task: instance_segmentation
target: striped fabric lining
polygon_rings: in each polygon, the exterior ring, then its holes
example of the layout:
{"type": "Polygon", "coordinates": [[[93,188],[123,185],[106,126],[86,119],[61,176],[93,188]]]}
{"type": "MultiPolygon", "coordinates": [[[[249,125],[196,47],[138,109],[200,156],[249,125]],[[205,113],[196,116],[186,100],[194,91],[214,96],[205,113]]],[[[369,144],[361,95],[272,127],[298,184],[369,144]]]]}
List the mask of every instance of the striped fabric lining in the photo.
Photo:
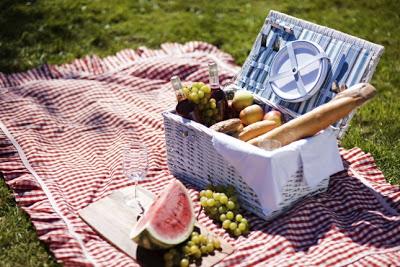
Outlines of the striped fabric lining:
{"type": "MultiPolygon", "coordinates": [[[[331,100],[335,96],[331,89],[333,81],[350,86],[360,82],[368,82],[371,78],[376,66],[383,51],[383,47],[346,35],[346,34],[313,24],[273,11],[270,12],[268,21],[264,26],[254,44],[253,49],[245,63],[243,68],[237,78],[236,82],[238,86],[261,95],[262,96],[281,106],[285,107],[297,114],[303,114],[322,104],[331,100]],[[277,38],[281,41],[281,46],[290,41],[297,40],[306,40],[318,43],[325,51],[331,60],[331,68],[328,77],[319,92],[309,99],[301,103],[290,103],[283,100],[276,96],[268,84],[269,68],[276,53],[273,49],[273,45],[277,38]],[[270,27],[271,23],[276,23],[282,26],[290,26],[293,30],[294,35],[289,35],[281,29],[270,27]],[[266,47],[262,47],[261,42],[266,38],[266,47]]],[[[350,115],[337,123],[336,125],[343,129],[348,125],[352,115],[350,115]]],[[[345,130],[340,130],[337,135],[343,136],[345,130]]]]}

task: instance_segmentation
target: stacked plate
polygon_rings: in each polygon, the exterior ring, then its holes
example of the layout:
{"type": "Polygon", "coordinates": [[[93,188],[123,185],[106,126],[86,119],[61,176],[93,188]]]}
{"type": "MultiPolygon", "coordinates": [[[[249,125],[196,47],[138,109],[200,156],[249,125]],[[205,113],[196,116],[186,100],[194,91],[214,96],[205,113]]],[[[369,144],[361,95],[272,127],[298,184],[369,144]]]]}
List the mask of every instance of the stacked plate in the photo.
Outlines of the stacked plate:
{"type": "Polygon", "coordinates": [[[301,102],[306,100],[313,96],[318,90],[320,90],[328,74],[330,66],[330,62],[329,58],[322,48],[318,44],[308,41],[300,40],[289,42],[280,50],[276,54],[272,62],[269,80],[269,84],[276,95],[282,99],[289,102],[301,102]]]}

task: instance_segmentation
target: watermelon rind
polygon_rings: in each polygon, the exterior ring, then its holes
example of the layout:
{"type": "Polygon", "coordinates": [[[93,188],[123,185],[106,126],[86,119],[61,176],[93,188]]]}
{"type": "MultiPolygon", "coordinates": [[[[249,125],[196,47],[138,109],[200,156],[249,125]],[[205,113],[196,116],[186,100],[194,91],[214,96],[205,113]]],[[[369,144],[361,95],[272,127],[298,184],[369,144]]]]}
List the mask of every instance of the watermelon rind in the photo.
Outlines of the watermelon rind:
{"type": "MultiPolygon", "coordinates": [[[[185,241],[190,236],[193,231],[194,226],[195,222],[195,218],[193,210],[193,205],[190,197],[186,189],[182,183],[177,180],[175,180],[168,185],[166,189],[167,193],[170,188],[180,187],[182,192],[184,192],[189,203],[191,218],[184,232],[178,235],[172,239],[168,238],[164,238],[157,233],[153,229],[150,221],[146,223],[140,227],[135,227],[131,230],[130,238],[140,246],[147,249],[151,250],[166,249],[170,248],[185,241]]],[[[140,219],[137,225],[138,226],[140,223],[140,219]]],[[[157,198],[155,201],[159,199],[157,198]]]]}

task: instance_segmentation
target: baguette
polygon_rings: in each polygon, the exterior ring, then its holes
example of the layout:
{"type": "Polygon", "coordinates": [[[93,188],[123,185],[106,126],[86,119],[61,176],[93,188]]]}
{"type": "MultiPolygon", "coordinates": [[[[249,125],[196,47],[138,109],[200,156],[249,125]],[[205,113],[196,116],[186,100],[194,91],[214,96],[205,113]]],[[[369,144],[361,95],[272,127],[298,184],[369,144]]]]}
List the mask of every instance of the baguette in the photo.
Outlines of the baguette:
{"type": "Polygon", "coordinates": [[[241,133],[239,133],[238,137],[240,140],[247,141],[263,134],[268,132],[273,129],[279,126],[275,121],[269,120],[266,120],[262,121],[256,122],[245,127],[241,133]]]}
{"type": "Polygon", "coordinates": [[[239,130],[242,125],[241,120],[238,118],[232,118],[234,119],[230,119],[219,122],[209,127],[212,129],[218,132],[225,133],[233,133],[239,130]]]}
{"type": "Polygon", "coordinates": [[[346,116],[356,108],[360,106],[376,94],[376,89],[371,85],[367,83],[361,83],[353,86],[348,89],[337,94],[336,97],[329,102],[318,107],[313,110],[290,121],[260,136],[250,140],[249,143],[254,145],[259,146],[260,142],[273,139],[279,141],[283,146],[303,138],[309,137],[328,127],[332,124],[346,116]]]}

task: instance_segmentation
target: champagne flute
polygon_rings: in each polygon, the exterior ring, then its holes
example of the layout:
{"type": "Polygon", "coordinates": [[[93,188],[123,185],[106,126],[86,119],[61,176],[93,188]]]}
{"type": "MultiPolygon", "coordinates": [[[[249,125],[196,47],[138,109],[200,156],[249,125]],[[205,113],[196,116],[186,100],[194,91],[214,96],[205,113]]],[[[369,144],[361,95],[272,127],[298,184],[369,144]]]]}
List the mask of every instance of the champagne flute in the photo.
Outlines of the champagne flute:
{"type": "Polygon", "coordinates": [[[124,147],[123,156],[123,166],[124,172],[128,179],[135,181],[134,190],[134,194],[129,194],[125,199],[125,204],[130,207],[134,208],[135,210],[139,210],[140,214],[144,214],[144,209],[140,202],[137,198],[137,185],[139,181],[145,179],[147,173],[148,167],[148,150],[146,146],[142,142],[135,140],[130,143],[124,147]]]}

